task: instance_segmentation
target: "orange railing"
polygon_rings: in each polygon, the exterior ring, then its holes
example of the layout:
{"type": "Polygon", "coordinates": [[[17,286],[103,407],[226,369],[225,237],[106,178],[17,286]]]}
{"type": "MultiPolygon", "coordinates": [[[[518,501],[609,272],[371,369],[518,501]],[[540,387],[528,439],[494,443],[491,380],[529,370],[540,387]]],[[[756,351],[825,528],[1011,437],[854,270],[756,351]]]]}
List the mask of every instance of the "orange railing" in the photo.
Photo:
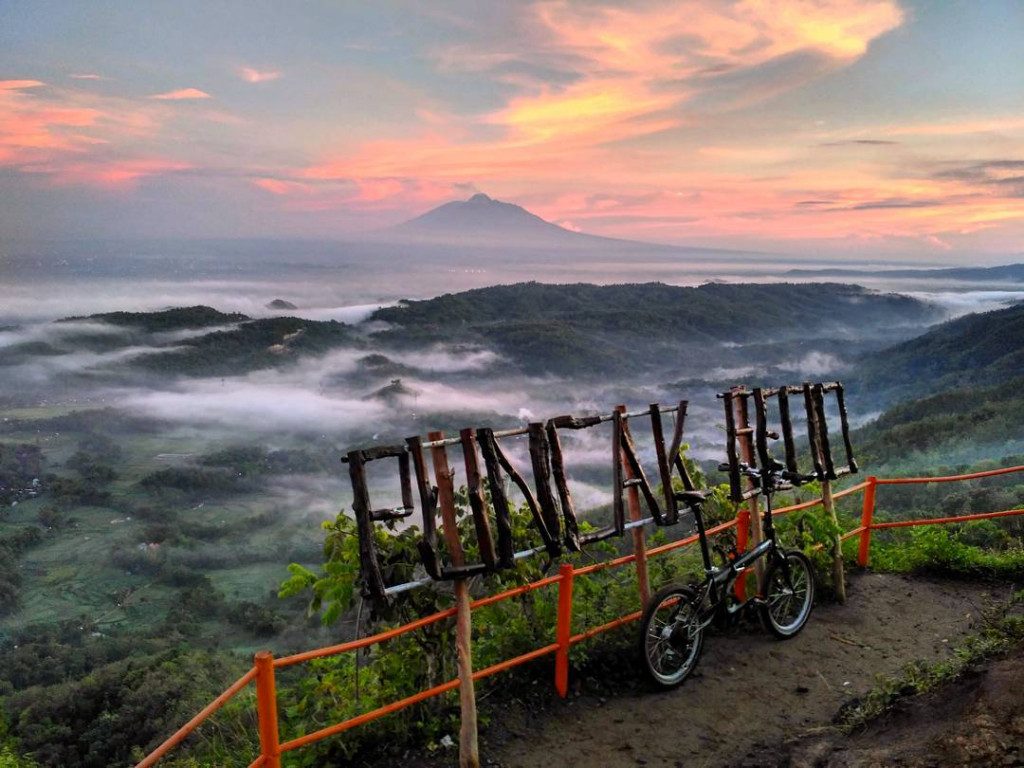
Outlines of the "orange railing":
{"type": "MultiPolygon", "coordinates": [[[[454,679],[341,722],[284,742],[279,740],[275,670],[316,659],[359,650],[457,616],[454,607],[365,638],[275,659],[269,651],[256,653],[253,667],[135,767],[153,766],[231,698],[255,680],[260,754],[248,767],[279,768],[281,755],[337,734],[458,688],[461,681],[454,679]]],[[[642,609],[572,635],[573,581],[578,577],[638,561],[638,552],[579,568],[567,563],[562,565],[557,576],[550,576],[528,584],[472,601],[470,611],[542,588],[558,585],[558,611],[553,643],[472,673],[473,680],[479,680],[551,654],[555,656],[555,689],[561,697],[568,693],[569,651],[573,645],[641,618],[642,609]]],[[[1024,465],[1005,468],[953,476],[900,478],[879,478],[873,477],[833,495],[835,499],[864,491],[861,525],[841,535],[843,540],[859,535],[858,564],[868,566],[872,531],[901,527],[942,524],[1023,515],[1024,508],[949,517],[874,523],[877,486],[964,481],[1024,471],[1024,465]]],[[[697,542],[697,535],[640,551],[639,559],[654,557],[697,542]]],[[[749,514],[744,510],[735,518],[709,529],[708,534],[713,535],[739,525],[750,526],[749,514]]],[[[775,514],[783,514],[822,505],[821,498],[777,509],[775,514]]]]}

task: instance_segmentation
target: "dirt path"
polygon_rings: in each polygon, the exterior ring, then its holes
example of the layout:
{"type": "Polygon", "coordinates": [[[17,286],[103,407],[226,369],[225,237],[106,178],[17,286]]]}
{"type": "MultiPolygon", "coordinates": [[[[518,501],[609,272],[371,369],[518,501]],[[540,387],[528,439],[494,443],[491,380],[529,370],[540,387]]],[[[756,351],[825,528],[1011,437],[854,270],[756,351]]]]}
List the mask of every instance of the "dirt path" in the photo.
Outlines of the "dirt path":
{"type": "Polygon", "coordinates": [[[901,702],[895,710],[872,724],[863,732],[846,737],[838,733],[807,737],[778,749],[771,765],[790,768],[873,768],[880,766],[899,768],[931,768],[935,766],[955,766],[965,768],[996,766],[1024,766],[1024,652],[1018,652],[977,669],[925,695],[901,702]]]}
{"type": "Polygon", "coordinates": [[[707,638],[699,668],[683,686],[667,694],[624,683],[604,699],[584,692],[568,701],[555,703],[543,713],[510,711],[507,718],[484,735],[481,751],[484,764],[504,768],[658,766],[695,768],[741,762],[747,765],[776,765],[778,756],[759,752],[758,744],[783,742],[827,723],[843,702],[872,688],[876,673],[893,673],[912,660],[937,660],[947,656],[962,637],[970,632],[986,604],[1007,600],[1009,587],[882,574],[869,574],[853,578],[846,606],[818,605],[806,629],[793,640],[780,642],[749,626],[727,634],[713,633],[707,638]]]}

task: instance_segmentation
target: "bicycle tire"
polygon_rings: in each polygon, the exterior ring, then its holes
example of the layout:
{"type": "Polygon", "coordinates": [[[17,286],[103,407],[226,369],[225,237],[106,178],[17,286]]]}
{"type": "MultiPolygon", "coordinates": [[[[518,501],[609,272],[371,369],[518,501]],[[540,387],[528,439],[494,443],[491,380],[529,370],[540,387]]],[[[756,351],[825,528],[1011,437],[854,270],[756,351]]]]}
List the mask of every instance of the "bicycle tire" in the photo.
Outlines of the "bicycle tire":
{"type": "Polygon", "coordinates": [[[651,599],[643,614],[639,642],[639,652],[645,672],[655,686],[662,689],[671,689],[681,684],[692,672],[700,658],[703,642],[703,628],[696,610],[696,592],[688,586],[670,585],[657,592],[651,599]],[[678,628],[669,627],[669,620],[674,624],[677,610],[687,610],[691,613],[683,626],[687,636],[683,639],[678,628]],[[659,618],[659,612],[670,611],[668,620],[659,618]],[[689,643],[679,649],[680,638],[689,643]],[[692,629],[694,622],[698,628],[692,629]],[[655,623],[662,621],[660,627],[655,623]]]}
{"type": "Polygon", "coordinates": [[[764,604],[760,606],[761,620],[765,627],[779,639],[787,639],[796,635],[803,629],[813,609],[815,593],[815,582],[813,568],[809,560],[803,553],[796,550],[788,550],[782,554],[789,566],[793,589],[790,591],[786,583],[781,561],[777,559],[773,560],[765,574],[765,585],[764,604]]]}

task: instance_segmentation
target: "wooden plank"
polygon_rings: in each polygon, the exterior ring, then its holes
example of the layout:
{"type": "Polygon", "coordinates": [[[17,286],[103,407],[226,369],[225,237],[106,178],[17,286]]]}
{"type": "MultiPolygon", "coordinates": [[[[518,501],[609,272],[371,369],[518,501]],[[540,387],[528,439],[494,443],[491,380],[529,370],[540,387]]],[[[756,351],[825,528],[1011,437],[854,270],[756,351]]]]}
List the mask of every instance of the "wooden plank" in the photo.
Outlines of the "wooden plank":
{"type": "Polygon", "coordinates": [[[813,405],[817,414],[817,423],[819,439],[819,446],[826,477],[832,480],[836,479],[835,466],[832,455],[827,422],[822,385],[814,384],[811,389],[813,405]]]}
{"type": "Polygon", "coordinates": [[[534,486],[536,490],[539,508],[549,535],[558,543],[558,554],[561,554],[561,531],[560,512],[552,492],[550,450],[545,429],[542,423],[536,422],[528,425],[529,450],[534,478],[534,486]]]}
{"type": "Polygon", "coordinates": [[[794,437],[789,401],[788,387],[781,387],[778,391],[777,396],[785,453],[785,461],[787,469],[792,472],[799,472],[794,437]]]}
{"type": "Polygon", "coordinates": [[[496,440],[492,440],[492,445],[500,466],[509,476],[523,495],[542,540],[549,555],[556,558],[561,553],[561,545],[551,534],[541,513],[537,499],[529,485],[507,457],[496,440]]]}
{"type": "Polygon", "coordinates": [[[650,413],[652,433],[660,479],[662,486],[665,505],[664,524],[672,525],[678,523],[678,505],[672,485],[671,465],[666,454],[664,435],[660,407],[658,403],[651,403],[650,408],[650,413]]]}
{"type": "Polygon", "coordinates": [[[406,445],[413,465],[422,513],[422,536],[417,546],[424,566],[431,578],[438,580],[442,579],[437,544],[436,516],[437,512],[437,489],[431,487],[425,464],[421,437],[415,436],[406,439],[406,445]]]}
{"type": "Polygon", "coordinates": [[[851,473],[857,473],[859,468],[854,455],[854,450],[851,442],[849,421],[845,399],[845,391],[843,385],[837,382],[835,391],[837,404],[840,416],[842,437],[844,444],[846,454],[847,466],[851,473]]]}
{"type": "Polygon", "coordinates": [[[388,600],[374,542],[374,525],[371,517],[370,500],[366,479],[364,461],[360,451],[353,451],[348,454],[349,473],[353,491],[353,510],[355,514],[359,543],[360,568],[363,591],[366,597],[381,605],[386,605],[388,600]]]}
{"type": "Polygon", "coordinates": [[[504,480],[496,451],[495,439],[492,430],[488,428],[479,428],[476,433],[477,445],[479,446],[484,459],[492,505],[495,515],[497,534],[497,560],[499,568],[511,568],[514,564],[514,546],[510,513],[510,503],[505,493],[504,480]]]}
{"type": "MultiPolygon", "coordinates": [[[[656,522],[660,525],[666,525],[665,517],[639,460],[635,444],[629,428],[628,421],[624,419],[622,431],[622,455],[625,461],[626,475],[626,481],[636,481],[630,484],[630,492],[634,493],[638,490],[642,493],[650,511],[656,522]]],[[[636,502],[639,506],[639,497],[636,502]]]]}
{"type": "Polygon", "coordinates": [[[497,565],[494,543],[483,492],[475,439],[472,427],[460,431],[460,437],[466,471],[467,491],[481,560],[489,568],[494,569],[497,565]]]}
{"type": "Polygon", "coordinates": [[[623,421],[621,412],[617,410],[613,413],[612,423],[613,427],[612,452],[613,478],[613,528],[621,535],[625,529],[625,510],[623,494],[624,488],[624,478],[622,454],[622,427],[623,421]]]}
{"type": "Polygon", "coordinates": [[[547,436],[550,452],[552,475],[558,495],[564,529],[564,543],[569,551],[580,551],[580,537],[578,523],[573,499],[568,483],[561,444],[557,429],[553,420],[549,420],[546,426],[547,436]]]}

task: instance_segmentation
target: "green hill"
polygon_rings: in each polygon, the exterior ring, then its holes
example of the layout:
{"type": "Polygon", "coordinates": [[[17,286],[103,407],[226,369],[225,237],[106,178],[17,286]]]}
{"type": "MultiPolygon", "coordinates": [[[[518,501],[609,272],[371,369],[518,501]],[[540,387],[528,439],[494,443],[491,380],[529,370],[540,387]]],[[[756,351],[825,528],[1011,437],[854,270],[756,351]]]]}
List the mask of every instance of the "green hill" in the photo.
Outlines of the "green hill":
{"type": "Polygon", "coordinates": [[[884,412],[878,419],[856,432],[855,439],[859,453],[875,473],[881,466],[892,467],[923,468],[938,465],[969,464],[977,460],[1024,453],[1024,376],[993,387],[973,387],[950,389],[930,396],[901,403],[884,412]]]}
{"type": "Polygon", "coordinates": [[[1005,309],[970,315],[942,324],[919,337],[866,357],[859,365],[856,378],[858,388],[880,394],[890,402],[961,387],[987,387],[1006,382],[1024,373],[1024,303],[1019,303],[1005,309]]]}
{"type": "Polygon", "coordinates": [[[604,374],[651,369],[678,363],[680,352],[700,350],[706,364],[708,344],[764,342],[802,342],[879,334],[890,340],[905,338],[907,326],[923,326],[941,318],[938,308],[906,296],[873,292],[858,286],[834,284],[707,284],[697,287],[681,287],[655,283],[601,286],[588,284],[551,285],[531,282],[472,290],[421,301],[406,301],[397,306],[378,310],[371,319],[389,322],[395,327],[376,336],[379,340],[399,346],[455,340],[486,342],[530,373],[604,374]]]}
{"type": "Polygon", "coordinates": [[[239,313],[225,313],[208,306],[197,305],[189,307],[179,307],[153,312],[129,312],[123,311],[95,314],[85,317],[70,317],[61,322],[69,322],[87,320],[154,333],[190,329],[198,329],[250,320],[249,316],[239,313]]]}

